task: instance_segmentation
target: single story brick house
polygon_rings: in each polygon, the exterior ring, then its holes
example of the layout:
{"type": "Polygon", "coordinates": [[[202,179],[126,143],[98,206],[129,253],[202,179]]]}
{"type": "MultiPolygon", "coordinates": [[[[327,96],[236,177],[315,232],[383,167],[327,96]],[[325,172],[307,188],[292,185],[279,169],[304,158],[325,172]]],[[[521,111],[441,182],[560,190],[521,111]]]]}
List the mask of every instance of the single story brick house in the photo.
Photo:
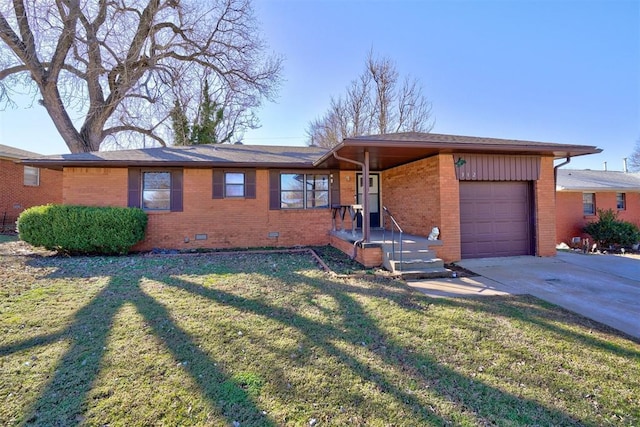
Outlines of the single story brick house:
{"type": "Polygon", "coordinates": [[[618,213],[618,218],[635,224],[640,227],[640,173],[632,173],[621,171],[558,169],[556,193],[556,205],[557,241],[571,245],[574,238],[583,239],[589,237],[583,231],[584,226],[590,222],[597,221],[597,211],[611,209],[618,213]]]}
{"type": "Polygon", "coordinates": [[[437,256],[448,262],[473,257],[521,255],[553,256],[555,252],[555,203],[554,160],[600,152],[597,147],[425,133],[401,133],[348,138],[334,148],[233,145],[205,145],[59,155],[24,160],[25,165],[63,170],[63,202],[67,204],[141,207],[149,213],[147,238],[134,249],[170,248],[183,249],[198,248],[281,247],[333,244],[347,252],[353,243],[345,244],[334,226],[350,229],[350,217],[344,211],[362,208],[361,236],[355,244],[356,256],[364,265],[379,265],[381,260],[373,245],[368,253],[371,231],[390,227],[391,219],[382,214],[385,206],[406,234],[427,237],[434,226],[440,228],[437,256]]]}
{"type": "Polygon", "coordinates": [[[0,144],[0,231],[15,231],[15,222],[20,213],[26,208],[49,203],[62,203],[62,174],[61,170],[42,169],[17,163],[20,159],[41,156],[36,153],[0,144]]]}

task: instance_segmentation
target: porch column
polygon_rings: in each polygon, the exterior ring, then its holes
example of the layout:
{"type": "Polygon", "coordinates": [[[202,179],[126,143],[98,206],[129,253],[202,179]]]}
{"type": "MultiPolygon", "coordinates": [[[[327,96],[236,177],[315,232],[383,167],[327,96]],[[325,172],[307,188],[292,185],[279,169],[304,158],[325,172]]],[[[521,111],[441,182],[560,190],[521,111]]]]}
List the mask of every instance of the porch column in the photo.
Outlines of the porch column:
{"type": "Polygon", "coordinates": [[[364,243],[370,243],[370,222],[369,183],[369,151],[365,148],[364,154],[363,175],[363,218],[362,222],[363,226],[363,239],[364,243]]]}

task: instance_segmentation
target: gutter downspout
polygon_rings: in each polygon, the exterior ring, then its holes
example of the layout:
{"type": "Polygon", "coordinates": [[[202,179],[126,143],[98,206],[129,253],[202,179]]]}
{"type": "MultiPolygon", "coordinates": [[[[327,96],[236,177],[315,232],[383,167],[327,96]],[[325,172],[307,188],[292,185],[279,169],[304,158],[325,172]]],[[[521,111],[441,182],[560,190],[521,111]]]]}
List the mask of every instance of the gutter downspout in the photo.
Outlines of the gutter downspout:
{"type": "Polygon", "coordinates": [[[333,152],[333,156],[338,160],[358,165],[362,168],[363,176],[363,213],[362,217],[363,225],[363,238],[355,243],[364,242],[369,244],[370,238],[370,224],[369,218],[370,214],[369,197],[369,189],[368,185],[369,179],[369,154],[368,150],[365,150],[365,162],[363,163],[350,159],[339,156],[336,152],[333,152]]]}
{"type": "Polygon", "coordinates": [[[570,163],[571,159],[571,157],[567,157],[565,161],[555,166],[554,167],[554,196],[556,191],[555,189],[557,186],[557,170],[561,167],[566,165],[570,163]]]}

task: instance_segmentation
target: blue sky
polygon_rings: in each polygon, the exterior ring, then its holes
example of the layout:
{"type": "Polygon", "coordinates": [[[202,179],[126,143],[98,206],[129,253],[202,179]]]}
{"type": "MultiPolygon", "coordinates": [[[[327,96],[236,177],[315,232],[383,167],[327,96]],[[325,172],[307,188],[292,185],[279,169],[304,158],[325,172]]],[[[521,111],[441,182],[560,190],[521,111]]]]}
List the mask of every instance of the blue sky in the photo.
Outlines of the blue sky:
{"type": "MultiPolygon", "coordinates": [[[[640,136],[640,1],[609,0],[605,1],[572,0],[560,1],[357,1],[257,0],[254,5],[264,34],[273,51],[284,56],[284,82],[276,103],[266,103],[259,112],[262,128],[245,133],[245,144],[304,145],[306,128],[310,120],[325,113],[331,96],[343,95],[346,85],[362,71],[364,60],[370,48],[378,55],[393,58],[401,74],[409,74],[421,80],[425,95],[431,100],[436,121],[433,132],[453,134],[591,145],[604,148],[603,154],[574,158],[570,167],[599,169],[606,160],[610,170],[621,170],[623,158],[629,155],[640,136]]],[[[0,143],[46,154],[69,152],[40,106],[27,109],[22,104],[19,109],[0,112],[0,143]]]]}

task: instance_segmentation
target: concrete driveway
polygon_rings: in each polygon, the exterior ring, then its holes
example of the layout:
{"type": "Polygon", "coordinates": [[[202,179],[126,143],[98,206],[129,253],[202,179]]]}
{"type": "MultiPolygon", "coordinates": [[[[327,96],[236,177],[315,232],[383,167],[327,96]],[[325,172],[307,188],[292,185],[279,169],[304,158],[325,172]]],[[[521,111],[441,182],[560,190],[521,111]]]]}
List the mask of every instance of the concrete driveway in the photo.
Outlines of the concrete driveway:
{"type": "Polygon", "coordinates": [[[524,257],[492,258],[465,260],[457,264],[480,275],[479,277],[421,280],[409,284],[431,296],[470,296],[510,294],[529,294],[565,308],[624,332],[640,339],[640,257],[559,252],[554,258],[524,257]]]}

